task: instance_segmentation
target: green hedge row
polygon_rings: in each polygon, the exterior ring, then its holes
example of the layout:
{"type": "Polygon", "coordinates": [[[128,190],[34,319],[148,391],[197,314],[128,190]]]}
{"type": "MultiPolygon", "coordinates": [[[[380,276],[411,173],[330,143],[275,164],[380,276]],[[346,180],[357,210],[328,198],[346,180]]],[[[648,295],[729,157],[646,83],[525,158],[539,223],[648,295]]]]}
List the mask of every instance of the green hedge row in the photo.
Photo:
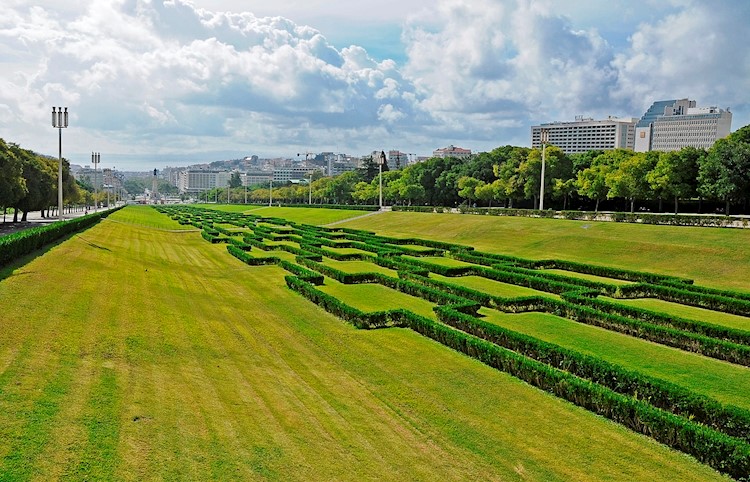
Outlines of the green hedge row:
{"type": "Polygon", "coordinates": [[[5,265],[48,244],[58,240],[67,235],[87,229],[121,208],[90,214],[70,220],[55,222],[45,226],[28,229],[0,237],[0,265],[5,265]]]}
{"type": "Polygon", "coordinates": [[[611,302],[588,296],[583,296],[579,292],[573,293],[563,293],[561,298],[578,305],[588,306],[602,312],[615,314],[647,322],[670,327],[680,330],[701,334],[710,337],[750,346],[750,332],[700,321],[687,319],[641,308],[611,302]]]}
{"type": "Polygon", "coordinates": [[[247,264],[251,266],[255,266],[273,264],[278,264],[281,260],[277,257],[266,257],[258,258],[254,257],[243,250],[233,245],[229,244],[227,247],[228,252],[234,256],[247,264]]]}
{"type": "MultiPolygon", "coordinates": [[[[312,285],[292,276],[286,276],[288,286],[330,312],[361,328],[368,328],[384,326],[406,326],[447,346],[464,353],[540,388],[655,439],[672,447],[692,455],[702,462],[738,479],[750,476],[750,447],[743,441],[655,407],[646,402],[621,394],[597,384],[488,342],[402,310],[366,314],[316,289],[312,285]]],[[[700,413],[701,400],[689,397],[672,399],[674,406],[685,410],[690,403],[696,413],[700,413]]]]}
{"type": "Polygon", "coordinates": [[[394,310],[369,313],[365,313],[342,302],[333,296],[316,289],[312,284],[301,279],[296,276],[286,276],[285,279],[288,287],[294,291],[299,293],[328,312],[343,319],[358,328],[363,329],[371,329],[395,326],[401,326],[403,314],[403,310],[394,310]]]}
{"type": "Polygon", "coordinates": [[[620,394],[592,382],[526,357],[486,341],[417,315],[404,317],[408,327],[444,345],[477,359],[490,366],[510,374],[530,384],[623,425],[632,430],[649,436],[661,443],[691,455],[700,461],[739,480],[750,478],[750,445],[738,439],[652,406],[647,402],[620,394]]]}
{"type": "Polygon", "coordinates": [[[715,400],[692,392],[684,388],[666,381],[627,370],[598,358],[582,354],[502,327],[456,311],[448,305],[434,308],[440,321],[455,328],[544,363],[606,387],[616,392],[646,400],[654,406],[669,411],[712,427],[729,435],[750,441],[750,412],[733,406],[726,406],[715,400]]]}
{"type": "Polygon", "coordinates": [[[669,301],[692,306],[744,316],[750,316],[750,301],[731,297],[693,291],[678,288],[671,286],[647,284],[635,284],[620,287],[617,297],[626,298],[656,298],[665,301],[669,301]]]}

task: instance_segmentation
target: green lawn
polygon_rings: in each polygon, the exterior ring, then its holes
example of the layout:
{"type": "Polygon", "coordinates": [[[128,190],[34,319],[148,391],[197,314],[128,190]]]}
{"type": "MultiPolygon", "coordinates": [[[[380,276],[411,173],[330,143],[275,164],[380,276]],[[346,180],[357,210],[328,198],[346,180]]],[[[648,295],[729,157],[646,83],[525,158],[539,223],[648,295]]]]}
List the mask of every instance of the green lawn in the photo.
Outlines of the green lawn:
{"type": "Polygon", "coordinates": [[[340,261],[329,258],[325,258],[323,264],[337,269],[346,273],[362,273],[375,272],[384,274],[391,277],[397,278],[398,274],[397,271],[377,265],[377,264],[365,261],[354,260],[350,261],[340,261]]]}
{"type": "Polygon", "coordinates": [[[433,308],[435,304],[421,298],[412,296],[382,285],[373,283],[361,284],[344,284],[326,277],[325,285],[317,287],[322,291],[333,295],[341,301],[365,312],[383,311],[391,309],[404,308],[422,316],[437,320],[433,308]]]}
{"type": "Polygon", "coordinates": [[[470,288],[492,295],[501,297],[512,298],[534,296],[544,296],[559,299],[559,296],[551,293],[536,290],[522,286],[501,282],[478,276],[445,277],[431,272],[428,276],[436,280],[470,288]]]}
{"type": "Polygon", "coordinates": [[[537,259],[561,259],[691,278],[701,285],[750,291],[750,249],[750,229],[729,229],[646,225],[608,222],[590,222],[532,218],[450,214],[389,212],[344,223],[339,226],[375,231],[380,235],[402,237],[420,237],[474,246],[477,250],[537,259]]]}
{"type": "Polygon", "coordinates": [[[359,254],[375,258],[376,254],[369,251],[362,250],[357,248],[342,247],[338,247],[322,246],[321,249],[325,251],[330,251],[331,253],[335,253],[343,255],[355,254],[359,254]]]}
{"type": "Polygon", "coordinates": [[[555,274],[581,279],[614,285],[625,285],[632,284],[632,282],[618,279],[598,276],[585,273],[580,273],[572,271],[557,269],[541,269],[539,272],[555,274]]]}
{"type": "Polygon", "coordinates": [[[368,213],[366,211],[335,209],[313,208],[298,208],[276,207],[262,207],[253,211],[252,214],[268,217],[277,217],[286,219],[293,222],[314,225],[322,225],[354,217],[361,216],[368,213]]]}
{"type": "Polygon", "coordinates": [[[234,204],[195,204],[190,206],[204,209],[208,209],[228,212],[241,213],[249,213],[253,211],[263,207],[263,206],[254,205],[234,204]]]}
{"type": "Polygon", "coordinates": [[[534,480],[539,481],[648,480],[726,480],[704,465],[416,334],[402,329],[358,331],[287,289],[283,278],[287,272],[275,266],[249,267],[227,253],[225,246],[206,243],[197,232],[179,234],[167,231],[176,225],[164,215],[129,207],[78,236],[74,236],[27,263],[10,267],[0,286],[0,480],[534,480]]]}
{"type": "Polygon", "coordinates": [[[631,299],[615,299],[602,297],[602,300],[627,305],[664,313],[680,317],[743,330],[750,331],[750,317],[742,316],[695,307],[680,304],[651,298],[631,299]]]}
{"type": "Polygon", "coordinates": [[[596,327],[576,322],[550,314],[538,313],[508,314],[484,308],[480,312],[486,316],[485,320],[585,354],[596,356],[626,368],[670,381],[724,402],[750,409],[750,369],[740,366],[672,348],[596,327]]]}
{"type": "Polygon", "coordinates": [[[446,267],[465,267],[476,266],[476,265],[455,259],[438,256],[420,257],[415,257],[408,255],[404,255],[404,258],[433,264],[446,267]]]}

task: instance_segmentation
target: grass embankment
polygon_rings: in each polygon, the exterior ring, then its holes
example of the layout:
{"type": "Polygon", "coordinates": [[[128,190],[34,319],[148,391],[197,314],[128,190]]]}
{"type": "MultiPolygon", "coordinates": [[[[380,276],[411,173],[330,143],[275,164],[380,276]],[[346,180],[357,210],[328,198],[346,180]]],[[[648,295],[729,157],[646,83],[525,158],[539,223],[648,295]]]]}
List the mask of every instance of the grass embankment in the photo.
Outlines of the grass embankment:
{"type": "Polygon", "coordinates": [[[750,242],[750,229],[728,229],[646,225],[623,223],[570,221],[566,220],[448,214],[389,212],[344,223],[338,226],[376,231],[380,235],[402,237],[420,237],[474,246],[477,250],[537,259],[561,259],[691,278],[698,284],[750,292],[750,250],[746,249],[750,242]]]}
{"type": "MultiPolygon", "coordinates": [[[[336,209],[314,208],[274,207],[267,207],[247,206],[252,209],[251,214],[268,217],[277,217],[286,219],[290,221],[314,225],[322,225],[364,215],[368,213],[367,211],[336,209]]],[[[236,205],[199,205],[196,207],[203,207],[209,209],[238,212],[245,212],[238,209],[236,205]]]]}
{"type": "Polygon", "coordinates": [[[286,272],[275,266],[249,267],[227,254],[225,246],[206,243],[198,233],[170,233],[178,224],[148,208],[130,207],[20,267],[0,283],[0,302],[3,307],[0,335],[0,479],[197,480],[277,479],[286,480],[478,480],[723,480],[712,470],[686,457],[406,330],[358,331],[287,290],[283,278],[286,272]],[[136,211],[140,220],[136,225],[126,222],[136,211]]]}

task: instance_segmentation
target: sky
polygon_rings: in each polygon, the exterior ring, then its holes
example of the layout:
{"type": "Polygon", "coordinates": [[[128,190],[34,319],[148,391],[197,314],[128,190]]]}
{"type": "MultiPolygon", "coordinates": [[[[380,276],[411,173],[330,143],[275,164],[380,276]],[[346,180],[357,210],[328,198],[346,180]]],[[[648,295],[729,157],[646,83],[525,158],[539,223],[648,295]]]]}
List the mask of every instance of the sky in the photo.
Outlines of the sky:
{"type": "Polygon", "coordinates": [[[578,115],[595,118],[640,117],[654,100],[690,98],[702,106],[731,107],[733,131],[750,123],[750,1],[744,0],[348,0],[82,0],[76,2],[0,0],[0,138],[43,154],[58,155],[58,137],[50,122],[52,106],[66,106],[70,112],[69,127],[63,131],[63,155],[76,164],[89,165],[92,151],[101,153],[101,166],[125,170],[144,170],[251,156],[296,158],[299,153],[337,152],[358,156],[391,149],[427,157],[435,149],[453,145],[479,152],[507,144],[529,146],[530,126],[545,122],[573,120],[578,115]]]}

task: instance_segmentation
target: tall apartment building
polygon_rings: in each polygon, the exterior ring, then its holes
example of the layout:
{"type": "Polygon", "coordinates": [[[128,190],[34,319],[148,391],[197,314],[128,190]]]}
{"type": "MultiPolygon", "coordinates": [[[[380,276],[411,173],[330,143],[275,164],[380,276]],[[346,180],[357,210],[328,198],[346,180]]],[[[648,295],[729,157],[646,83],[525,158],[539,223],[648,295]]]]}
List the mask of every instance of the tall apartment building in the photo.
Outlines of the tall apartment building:
{"type": "Polygon", "coordinates": [[[591,150],[610,150],[620,148],[633,149],[635,140],[635,132],[636,118],[619,118],[612,116],[602,120],[596,120],[578,115],[574,122],[553,122],[531,127],[531,148],[540,148],[542,144],[541,134],[544,129],[547,133],[547,143],[557,147],[567,154],[582,153],[591,150]]]}
{"type": "Polygon", "coordinates": [[[696,107],[696,101],[685,98],[678,100],[667,100],[654,102],[639,121],[636,126],[636,134],[635,151],[640,152],[655,151],[671,151],[678,150],[684,147],[709,148],[719,139],[729,135],[731,128],[732,113],[728,110],[720,109],[716,107],[696,107]]]}
{"type": "Polygon", "coordinates": [[[409,162],[408,154],[401,152],[398,150],[388,150],[388,164],[392,169],[396,169],[403,168],[407,166],[409,162]]]}

